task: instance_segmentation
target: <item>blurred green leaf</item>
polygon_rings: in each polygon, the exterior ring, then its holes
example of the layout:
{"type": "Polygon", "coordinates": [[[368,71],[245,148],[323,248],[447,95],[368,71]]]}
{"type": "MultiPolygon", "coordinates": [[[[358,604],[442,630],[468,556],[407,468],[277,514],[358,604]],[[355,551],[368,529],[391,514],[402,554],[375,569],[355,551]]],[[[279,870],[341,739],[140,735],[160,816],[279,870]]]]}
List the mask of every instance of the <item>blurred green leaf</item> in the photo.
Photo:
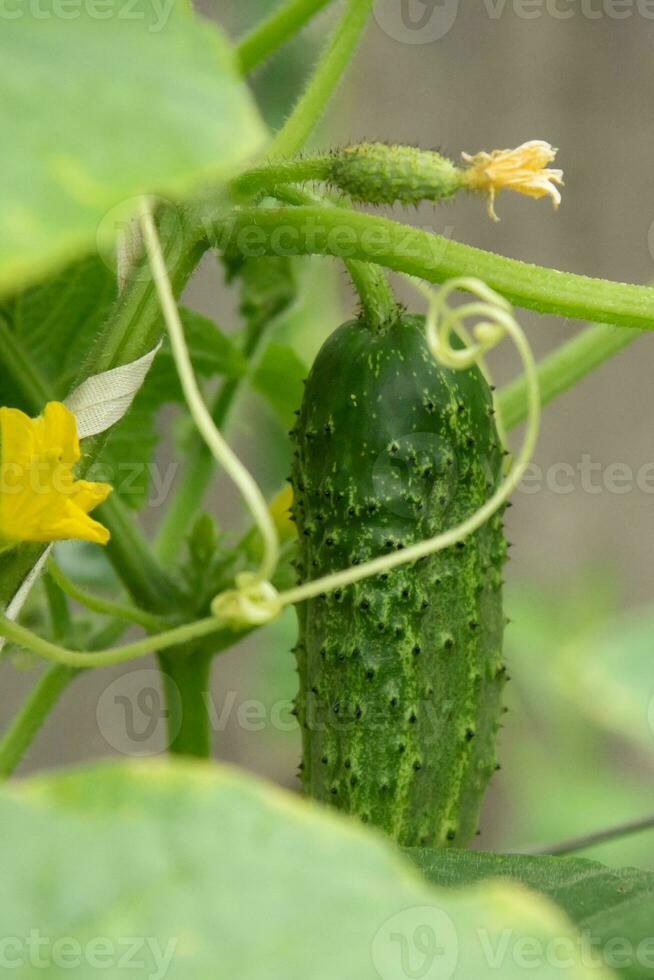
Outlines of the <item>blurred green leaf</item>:
{"type": "Polygon", "coordinates": [[[263,144],[264,129],[247,88],[238,76],[232,51],[218,28],[194,15],[185,2],[152,3],[136,0],[127,7],[119,0],[102,0],[101,9],[95,4],[77,4],[73,12],[62,13],[59,0],[42,0],[37,10],[24,6],[0,34],[0,77],[3,96],[0,118],[4,149],[2,186],[0,190],[0,291],[14,288],[91,249],[98,237],[104,242],[113,240],[119,225],[135,212],[135,197],[145,192],[186,196],[204,183],[224,179],[263,144]]]}
{"type": "Polygon", "coordinates": [[[650,754],[654,754],[654,608],[648,607],[631,611],[609,619],[584,638],[584,643],[577,643],[562,662],[561,677],[561,688],[584,716],[600,728],[618,735],[650,754]]]}
{"type": "Polygon", "coordinates": [[[266,348],[251,376],[253,386],[268,402],[286,428],[291,428],[295,417],[294,412],[300,407],[303,391],[303,379],[307,377],[308,369],[293,348],[272,341],[266,348]]]}
{"type": "MultiPolygon", "coordinates": [[[[138,509],[145,503],[153,477],[157,477],[156,493],[164,496],[174,474],[173,469],[152,471],[152,457],[159,437],[155,424],[156,414],[163,405],[171,403],[186,405],[169,342],[166,338],[129,412],[112,430],[109,441],[98,468],[105,479],[112,483],[130,507],[138,509]]],[[[190,355],[197,375],[201,378],[210,379],[220,375],[235,378],[245,374],[247,363],[242,354],[213,321],[187,308],[181,308],[181,314],[190,355]]]]}
{"type": "MultiPolygon", "coordinates": [[[[649,760],[632,749],[632,744],[605,727],[590,721],[574,666],[583,650],[593,648],[593,639],[611,628],[620,606],[621,590],[610,565],[594,567],[558,582],[556,588],[522,582],[507,589],[506,608],[512,622],[505,634],[506,655],[512,678],[505,695],[507,709],[499,742],[499,756],[502,767],[493,782],[481,824],[483,849],[507,851],[518,845],[536,845],[581,834],[622,821],[636,819],[653,809],[649,760]]],[[[651,843],[646,835],[635,835],[592,846],[584,855],[615,867],[633,865],[654,870],[651,843]]]]}
{"type": "Polygon", "coordinates": [[[54,939],[68,937],[81,951],[81,975],[89,976],[84,956],[101,936],[115,953],[105,958],[104,977],[115,980],[126,974],[117,957],[126,937],[149,937],[139,947],[144,976],[156,969],[169,980],[210,980],[246,977],[250,980],[404,980],[408,977],[466,980],[524,980],[527,954],[536,980],[558,980],[562,971],[547,958],[553,943],[569,942],[571,964],[565,975],[572,980],[608,980],[612,972],[583,966],[568,919],[547,899],[512,883],[488,882],[458,891],[428,887],[380,836],[232,770],[181,761],[163,764],[116,764],[13,784],[0,792],[0,816],[3,828],[3,870],[0,898],[4,936],[17,937],[10,954],[23,957],[22,979],[62,975],[55,961],[54,939]],[[35,931],[47,941],[38,953],[49,956],[46,969],[29,964],[26,940],[35,931]]]}
{"type": "Polygon", "coordinates": [[[499,878],[516,881],[537,890],[557,903],[582,932],[592,939],[592,951],[596,958],[607,957],[609,964],[622,976],[635,980],[654,977],[654,874],[631,868],[612,870],[599,863],[576,858],[557,858],[544,856],[504,855],[452,850],[438,851],[417,848],[404,851],[431,883],[440,886],[467,885],[484,880],[499,878]]]}
{"type": "MultiPolygon", "coordinates": [[[[0,306],[0,320],[9,332],[21,357],[46,385],[54,398],[61,400],[67,395],[83,361],[116,295],[115,273],[97,256],[92,256],[75,263],[44,282],[21,291],[5,300],[0,306]]],[[[33,409],[32,400],[14,381],[9,371],[3,372],[2,404],[21,408],[29,412],[33,409]]],[[[0,367],[7,355],[0,344],[0,367]]]]}

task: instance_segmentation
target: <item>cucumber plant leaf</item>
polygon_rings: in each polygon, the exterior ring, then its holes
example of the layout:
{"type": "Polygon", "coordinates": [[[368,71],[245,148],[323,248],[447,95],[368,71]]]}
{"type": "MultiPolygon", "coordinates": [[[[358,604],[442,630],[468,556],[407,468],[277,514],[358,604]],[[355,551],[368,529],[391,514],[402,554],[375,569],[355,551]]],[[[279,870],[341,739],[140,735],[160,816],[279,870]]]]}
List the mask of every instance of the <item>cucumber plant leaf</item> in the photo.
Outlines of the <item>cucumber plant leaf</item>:
{"type": "Polygon", "coordinates": [[[202,184],[223,180],[260,148],[266,135],[247,87],[238,76],[233,51],[217,27],[193,14],[185,3],[167,0],[158,5],[144,0],[102,0],[101,4],[80,3],[64,17],[59,0],[42,0],[36,13],[26,6],[0,34],[0,125],[3,135],[3,179],[0,191],[0,292],[13,289],[88,251],[98,241],[113,240],[119,227],[135,210],[137,196],[146,193],[181,197],[191,194],[202,184]]]}
{"type": "MultiPolygon", "coordinates": [[[[514,883],[485,883],[457,891],[428,886],[387,842],[352,822],[230,769],[181,761],[107,764],[91,769],[22,781],[0,790],[0,818],[3,828],[3,871],[0,895],[3,935],[18,937],[10,952],[13,958],[23,957],[21,979],[43,977],[43,968],[30,965],[25,940],[36,930],[45,941],[39,952],[50,956],[49,975],[58,975],[55,940],[66,936],[82,961],[80,976],[99,936],[105,941],[104,977],[117,980],[126,972],[119,964],[126,937],[149,937],[138,946],[144,976],[157,969],[169,980],[210,980],[240,976],[253,980],[329,980],[401,980],[417,975],[434,980],[485,980],[502,975],[503,980],[524,980],[521,942],[546,946],[566,938],[573,944],[570,923],[549,900],[514,883]]],[[[573,945],[569,980],[609,980],[611,972],[583,967],[573,945]]],[[[562,972],[543,957],[541,968],[529,972],[540,980],[558,979],[562,972]]]]}
{"type": "Polygon", "coordinates": [[[431,883],[440,886],[460,886],[493,879],[509,879],[523,884],[542,893],[558,904],[592,944],[593,955],[597,958],[604,956],[616,972],[630,980],[643,980],[654,977],[654,873],[631,868],[611,869],[598,862],[577,858],[563,858],[514,854],[504,855],[455,850],[435,850],[416,848],[405,852],[431,883]]]}
{"type": "Polygon", "coordinates": [[[116,295],[115,274],[96,256],[87,256],[39,284],[20,291],[5,299],[0,306],[0,333],[4,341],[0,348],[0,366],[2,370],[2,388],[1,403],[32,412],[40,407],[21,380],[20,373],[13,370],[9,358],[9,346],[35,383],[34,388],[44,390],[50,398],[61,400],[69,393],[83,361],[116,295]]]}

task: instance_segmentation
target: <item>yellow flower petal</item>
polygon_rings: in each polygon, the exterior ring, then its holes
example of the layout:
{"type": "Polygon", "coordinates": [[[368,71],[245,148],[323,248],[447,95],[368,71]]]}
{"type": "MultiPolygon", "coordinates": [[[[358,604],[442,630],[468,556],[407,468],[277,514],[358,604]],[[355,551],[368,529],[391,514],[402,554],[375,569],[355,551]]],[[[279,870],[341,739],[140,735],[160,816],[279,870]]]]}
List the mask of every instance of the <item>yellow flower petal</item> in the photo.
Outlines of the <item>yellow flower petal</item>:
{"type": "Polygon", "coordinates": [[[462,157],[469,167],[466,173],[466,182],[471,188],[489,192],[489,215],[495,220],[499,220],[494,209],[494,201],[496,192],[504,187],[535,198],[550,196],[555,208],[561,203],[561,195],[556,185],[563,185],[563,171],[559,169],[548,169],[547,165],[555,159],[557,152],[549,143],[539,140],[531,140],[514,149],[495,150],[490,153],[483,151],[474,155],[463,153],[462,157]]]}
{"type": "Polygon", "coordinates": [[[105,544],[109,538],[109,531],[87,515],[92,509],[107,498],[112,489],[109,484],[75,480],[73,468],[81,457],[75,417],[61,402],[51,402],[46,405],[43,415],[35,419],[16,409],[0,407],[0,549],[26,541],[43,543],[66,539],[81,539],[105,544]]]}
{"type": "Polygon", "coordinates": [[[291,486],[287,485],[277,494],[269,504],[269,511],[274,523],[282,543],[294,537],[297,532],[295,524],[291,519],[290,511],[293,501],[293,492],[291,486]]]}

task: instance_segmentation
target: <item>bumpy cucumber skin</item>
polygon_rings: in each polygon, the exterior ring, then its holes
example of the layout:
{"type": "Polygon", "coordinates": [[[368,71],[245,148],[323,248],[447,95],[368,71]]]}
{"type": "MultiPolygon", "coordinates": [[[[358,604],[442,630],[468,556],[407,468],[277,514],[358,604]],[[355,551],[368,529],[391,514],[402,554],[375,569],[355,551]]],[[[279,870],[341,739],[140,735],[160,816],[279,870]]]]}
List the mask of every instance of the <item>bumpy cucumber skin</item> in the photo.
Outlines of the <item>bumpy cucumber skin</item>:
{"type": "Polygon", "coordinates": [[[380,143],[366,143],[344,148],[333,156],[329,178],[335,187],[350,195],[354,200],[378,204],[389,203],[416,204],[424,200],[441,200],[451,196],[464,186],[464,172],[455,166],[451,161],[437,153],[407,146],[390,146],[380,143]]]}
{"type": "MultiPolygon", "coordinates": [[[[300,684],[296,710],[303,735],[302,779],[306,793],[379,827],[405,846],[464,846],[476,831],[482,795],[496,766],[495,747],[506,670],[502,662],[502,568],[507,551],[499,513],[472,536],[445,551],[298,606],[299,636],[296,652],[300,684]]],[[[463,521],[488,498],[500,479],[502,450],[494,423],[490,390],[478,370],[452,371],[437,365],[425,343],[423,317],[405,316],[381,334],[356,321],[344,324],[324,344],[309,375],[294,437],[293,512],[299,534],[298,576],[303,582],[430,537],[463,521]]]]}

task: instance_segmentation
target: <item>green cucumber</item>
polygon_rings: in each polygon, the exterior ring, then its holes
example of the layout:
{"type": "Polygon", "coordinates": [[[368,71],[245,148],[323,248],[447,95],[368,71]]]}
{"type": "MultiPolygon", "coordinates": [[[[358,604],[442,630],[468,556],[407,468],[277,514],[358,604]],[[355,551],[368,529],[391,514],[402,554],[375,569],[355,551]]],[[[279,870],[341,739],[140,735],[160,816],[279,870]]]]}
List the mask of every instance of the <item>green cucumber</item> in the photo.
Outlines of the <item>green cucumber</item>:
{"type": "MultiPolygon", "coordinates": [[[[296,652],[300,682],[296,711],[303,734],[302,780],[306,793],[379,827],[405,846],[463,846],[476,831],[482,795],[496,766],[495,748],[505,674],[502,658],[502,567],[507,553],[500,512],[474,534],[445,551],[298,605],[299,637],[296,652]]],[[[309,374],[294,436],[293,515],[299,531],[298,576],[304,582],[413,544],[463,522],[489,497],[501,479],[503,450],[493,420],[492,395],[478,368],[459,372],[437,365],[425,342],[424,318],[401,314],[395,322],[376,332],[360,319],[344,324],[325,342],[309,374]]]]}

